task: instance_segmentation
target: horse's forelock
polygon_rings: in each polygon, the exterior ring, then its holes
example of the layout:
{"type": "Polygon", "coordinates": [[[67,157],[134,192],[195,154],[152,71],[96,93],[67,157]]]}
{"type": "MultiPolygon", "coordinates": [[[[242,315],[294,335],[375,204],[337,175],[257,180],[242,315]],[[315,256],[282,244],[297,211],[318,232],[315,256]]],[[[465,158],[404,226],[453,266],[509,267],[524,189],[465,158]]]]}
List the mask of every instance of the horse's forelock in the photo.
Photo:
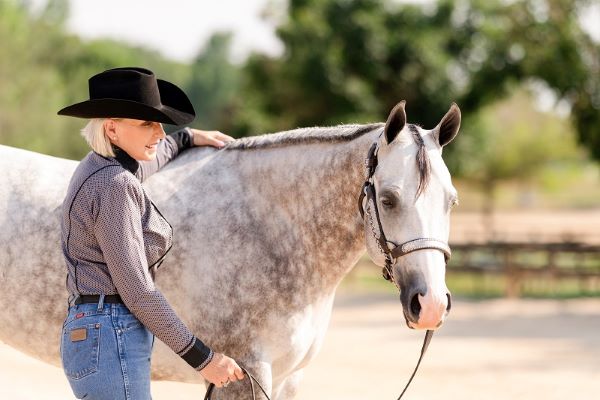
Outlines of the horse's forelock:
{"type": "Polygon", "coordinates": [[[416,165],[420,175],[419,179],[419,183],[416,194],[416,198],[420,197],[427,187],[429,183],[431,174],[431,166],[429,158],[427,154],[425,143],[423,138],[419,132],[417,125],[410,125],[409,128],[412,134],[414,140],[418,147],[416,158],[416,165]]]}

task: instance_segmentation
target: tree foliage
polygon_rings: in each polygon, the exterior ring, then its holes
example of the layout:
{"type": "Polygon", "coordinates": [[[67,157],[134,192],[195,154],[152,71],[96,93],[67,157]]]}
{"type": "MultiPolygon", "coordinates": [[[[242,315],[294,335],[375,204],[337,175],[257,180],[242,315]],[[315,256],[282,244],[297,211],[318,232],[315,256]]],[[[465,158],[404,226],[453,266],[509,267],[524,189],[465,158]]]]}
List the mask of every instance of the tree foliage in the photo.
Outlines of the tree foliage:
{"type": "Polygon", "coordinates": [[[205,48],[196,58],[190,67],[191,75],[185,86],[186,92],[194,104],[197,114],[197,120],[202,127],[230,132],[234,129],[233,115],[239,81],[240,69],[229,62],[229,54],[231,39],[231,33],[217,33],[210,38],[205,48]]]}
{"type": "MultiPolygon", "coordinates": [[[[453,100],[458,103],[467,119],[483,106],[504,96],[517,84],[540,80],[555,93],[557,100],[567,101],[572,110],[572,118],[580,140],[600,161],[600,48],[581,28],[576,15],[590,2],[579,0],[534,0],[509,2],[497,0],[441,1],[431,6],[423,7],[380,0],[290,0],[287,20],[282,23],[277,32],[285,47],[284,53],[279,59],[256,54],[245,66],[245,88],[247,101],[240,119],[248,131],[275,131],[292,127],[384,119],[395,103],[406,98],[408,118],[429,128],[435,126],[453,100]]],[[[459,142],[451,148],[451,164],[460,173],[460,159],[464,156],[459,142]]],[[[473,129],[464,129],[470,135],[484,134],[473,129]]]]}
{"type": "MultiPolygon", "coordinates": [[[[63,107],[88,98],[87,80],[91,76],[105,69],[126,66],[143,66],[152,70],[160,77],[176,83],[185,89],[188,82],[193,82],[192,66],[169,61],[156,52],[111,40],[97,40],[86,42],[67,32],[64,25],[68,11],[68,0],[49,0],[41,11],[35,13],[25,1],[0,0],[0,7],[0,88],[0,143],[62,157],[79,159],[89,151],[89,147],[78,133],[86,121],[82,119],[59,117],[55,113],[63,107]]],[[[206,94],[194,92],[193,104],[205,106],[207,102],[201,103],[206,94]]],[[[214,87],[209,97],[215,93],[214,87]]]]}

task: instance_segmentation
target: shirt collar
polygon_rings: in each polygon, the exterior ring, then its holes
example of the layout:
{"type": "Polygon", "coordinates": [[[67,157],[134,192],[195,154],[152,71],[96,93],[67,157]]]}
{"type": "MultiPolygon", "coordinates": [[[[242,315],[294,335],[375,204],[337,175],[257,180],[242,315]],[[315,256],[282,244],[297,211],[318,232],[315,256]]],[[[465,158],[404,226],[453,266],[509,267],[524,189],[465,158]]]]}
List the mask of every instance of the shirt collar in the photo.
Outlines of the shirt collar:
{"type": "Polygon", "coordinates": [[[127,152],[123,150],[119,147],[113,144],[113,150],[115,154],[115,158],[124,168],[128,170],[135,175],[139,167],[138,161],[131,157],[127,152]]]}

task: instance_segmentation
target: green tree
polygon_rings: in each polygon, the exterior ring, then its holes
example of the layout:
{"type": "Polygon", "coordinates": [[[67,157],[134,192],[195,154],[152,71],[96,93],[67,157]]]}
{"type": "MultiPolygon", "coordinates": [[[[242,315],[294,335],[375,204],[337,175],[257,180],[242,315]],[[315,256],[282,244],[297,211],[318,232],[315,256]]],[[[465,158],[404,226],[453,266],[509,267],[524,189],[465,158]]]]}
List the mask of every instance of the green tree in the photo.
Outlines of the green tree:
{"type": "MultiPolygon", "coordinates": [[[[46,62],[46,55],[51,54],[51,47],[57,32],[45,22],[45,17],[59,24],[63,17],[62,11],[65,6],[65,1],[51,1],[37,18],[31,15],[25,5],[18,2],[0,2],[0,36],[3,44],[0,50],[0,82],[2,86],[0,93],[0,133],[3,143],[41,151],[44,142],[50,143],[59,138],[58,133],[63,125],[61,121],[50,117],[46,112],[56,104],[60,103],[63,98],[60,73],[51,64],[46,62]]],[[[52,150],[57,149],[51,145],[52,150]]]]}
{"type": "Polygon", "coordinates": [[[0,1],[0,88],[0,143],[62,157],[79,159],[90,150],[78,133],[86,120],[56,116],[56,112],[66,105],[81,101],[88,97],[87,81],[90,76],[108,68],[136,65],[146,66],[165,79],[182,84],[189,78],[189,66],[165,60],[158,53],[108,40],[84,42],[74,35],[67,33],[64,25],[68,11],[68,2],[64,0],[50,0],[40,12],[33,12],[26,1],[0,1]]]}
{"type": "MultiPolygon", "coordinates": [[[[384,119],[394,104],[401,99],[406,99],[409,119],[430,128],[437,123],[452,101],[457,101],[466,117],[465,122],[482,107],[506,95],[510,87],[533,80],[544,82],[560,98],[572,106],[572,118],[581,143],[587,146],[594,157],[600,159],[600,64],[600,49],[580,27],[577,16],[590,2],[583,0],[534,0],[507,2],[498,0],[441,1],[431,6],[423,7],[380,0],[290,0],[288,15],[276,32],[286,48],[282,57],[253,56],[246,64],[243,83],[247,99],[239,117],[240,129],[251,132],[272,131],[302,126],[384,119]]],[[[449,150],[451,169],[461,174],[462,146],[459,141],[449,150]]]]}
{"type": "Polygon", "coordinates": [[[191,66],[190,76],[185,86],[185,90],[195,107],[197,114],[197,123],[202,127],[208,129],[217,129],[229,133],[233,128],[233,115],[235,108],[236,98],[239,94],[239,68],[231,63],[229,59],[229,54],[231,38],[231,33],[217,33],[210,38],[205,48],[196,58],[191,66]]]}
{"type": "Polygon", "coordinates": [[[484,225],[488,231],[488,236],[492,238],[494,231],[494,214],[496,206],[497,188],[501,182],[517,182],[523,185],[534,187],[542,174],[582,164],[585,156],[576,142],[573,128],[568,119],[553,112],[544,112],[535,108],[532,96],[528,91],[521,89],[511,92],[508,98],[484,106],[470,122],[461,135],[462,145],[466,155],[461,161],[464,179],[478,186],[484,195],[482,207],[484,225]],[[477,134],[485,131],[485,135],[477,134]]]}
{"type": "Polygon", "coordinates": [[[445,2],[449,7],[455,3],[451,20],[456,29],[454,46],[457,57],[451,65],[454,75],[463,82],[458,98],[462,108],[467,112],[474,112],[486,104],[506,95],[509,89],[518,83],[541,82],[554,92],[556,99],[566,101],[571,107],[571,117],[581,143],[587,147],[594,158],[600,161],[600,80],[600,47],[582,30],[578,17],[592,2],[585,0],[534,0],[510,2],[473,0],[468,2],[456,3],[449,1],[445,2]]]}

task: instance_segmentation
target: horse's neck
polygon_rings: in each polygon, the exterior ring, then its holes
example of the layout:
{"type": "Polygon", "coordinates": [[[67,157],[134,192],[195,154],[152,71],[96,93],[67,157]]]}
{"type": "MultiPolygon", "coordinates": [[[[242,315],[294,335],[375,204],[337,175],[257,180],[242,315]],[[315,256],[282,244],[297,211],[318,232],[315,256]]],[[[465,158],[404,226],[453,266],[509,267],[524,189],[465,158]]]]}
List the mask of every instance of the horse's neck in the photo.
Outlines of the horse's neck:
{"type": "Polygon", "coordinates": [[[269,149],[239,151],[238,164],[245,175],[241,181],[248,183],[247,192],[252,193],[262,202],[257,208],[258,218],[273,231],[280,233],[278,240],[284,241],[283,246],[290,250],[292,263],[300,264],[309,269],[319,269],[318,274],[327,286],[336,286],[364,251],[363,225],[357,207],[357,199],[365,177],[364,162],[369,147],[376,139],[379,128],[349,141],[329,143],[325,141],[311,144],[301,144],[269,149]]]}

